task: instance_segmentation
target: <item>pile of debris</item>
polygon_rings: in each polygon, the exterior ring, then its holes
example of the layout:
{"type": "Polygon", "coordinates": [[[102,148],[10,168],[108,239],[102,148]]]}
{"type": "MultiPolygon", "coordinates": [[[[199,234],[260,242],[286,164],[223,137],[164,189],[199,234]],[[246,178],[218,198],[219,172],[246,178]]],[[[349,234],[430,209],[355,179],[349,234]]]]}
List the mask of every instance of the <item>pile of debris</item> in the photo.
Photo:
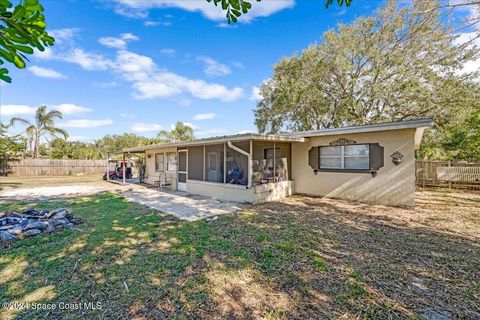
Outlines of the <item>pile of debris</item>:
{"type": "Polygon", "coordinates": [[[57,209],[53,211],[43,210],[38,211],[32,208],[30,208],[20,213],[19,212],[7,213],[0,213],[0,240],[8,241],[11,240],[16,240],[37,235],[43,233],[50,233],[56,230],[67,228],[72,228],[77,224],[81,223],[81,221],[74,219],[72,213],[64,208],[57,209]]]}

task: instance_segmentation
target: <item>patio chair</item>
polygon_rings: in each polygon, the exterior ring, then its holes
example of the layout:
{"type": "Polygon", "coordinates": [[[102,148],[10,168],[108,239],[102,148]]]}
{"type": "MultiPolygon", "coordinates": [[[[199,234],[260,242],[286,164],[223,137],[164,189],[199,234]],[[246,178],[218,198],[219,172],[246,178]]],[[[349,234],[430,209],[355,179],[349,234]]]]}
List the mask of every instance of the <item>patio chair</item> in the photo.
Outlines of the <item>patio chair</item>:
{"type": "Polygon", "coordinates": [[[160,173],[159,178],[159,180],[155,181],[154,182],[154,187],[159,188],[157,189],[162,189],[167,186],[172,186],[172,179],[170,174],[166,173],[160,173]]]}

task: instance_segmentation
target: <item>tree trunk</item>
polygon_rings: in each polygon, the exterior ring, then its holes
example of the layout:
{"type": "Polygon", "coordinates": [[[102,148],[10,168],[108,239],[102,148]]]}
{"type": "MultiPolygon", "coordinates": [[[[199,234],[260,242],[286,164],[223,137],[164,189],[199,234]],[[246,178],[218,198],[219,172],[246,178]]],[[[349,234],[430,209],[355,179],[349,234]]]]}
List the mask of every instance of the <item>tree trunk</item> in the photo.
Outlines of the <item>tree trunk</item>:
{"type": "Polygon", "coordinates": [[[37,159],[39,158],[40,154],[40,138],[39,134],[36,134],[35,136],[34,153],[34,158],[37,159]]]}

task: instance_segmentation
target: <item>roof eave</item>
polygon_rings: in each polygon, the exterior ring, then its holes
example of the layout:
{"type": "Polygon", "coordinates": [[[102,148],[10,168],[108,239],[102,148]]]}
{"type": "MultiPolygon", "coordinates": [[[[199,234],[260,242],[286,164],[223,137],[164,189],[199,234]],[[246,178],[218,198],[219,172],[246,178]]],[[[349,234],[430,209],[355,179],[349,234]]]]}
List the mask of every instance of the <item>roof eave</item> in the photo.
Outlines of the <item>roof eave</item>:
{"type": "Polygon", "coordinates": [[[297,142],[303,142],[306,140],[302,137],[297,137],[278,135],[266,135],[244,134],[239,134],[241,135],[202,139],[191,141],[181,142],[150,145],[138,147],[130,148],[123,149],[123,152],[140,152],[150,150],[167,148],[176,147],[183,147],[205,145],[223,143],[230,141],[234,142],[254,140],[255,141],[297,142]]]}
{"type": "Polygon", "coordinates": [[[356,133],[373,132],[386,131],[408,129],[428,128],[433,126],[434,122],[434,119],[430,118],[426,119],[413,120],[398,122],[376,124],[351,127],[340,128],[326,129],[307,131],[289,134],[290,136],[295,137],[307,137],[324,136],[356,133]]]}

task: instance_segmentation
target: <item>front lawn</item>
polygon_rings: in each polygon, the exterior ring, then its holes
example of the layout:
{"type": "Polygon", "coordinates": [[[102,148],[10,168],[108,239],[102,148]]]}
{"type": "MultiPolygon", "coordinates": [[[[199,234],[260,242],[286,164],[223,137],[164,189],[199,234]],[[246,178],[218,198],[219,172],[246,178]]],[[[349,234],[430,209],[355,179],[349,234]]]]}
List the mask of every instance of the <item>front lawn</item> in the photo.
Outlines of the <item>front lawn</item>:
{"type": "Polygon", "coordinates": [[[0,319],[16,318],[161,319],[166,318],[185,319],[264,318],[268,319],[353,318],[480,318],[480,214],[478,194],[423,192],[416,211],[403,209],[353,204],[334,200],[294,197],[285,202],[260,205],[234,215],[223,216],[214,221],[183,222],[175,218],[126,201],[120,196],[107,194],[48,203],[18,203],[0,205],[0,211],[21,209],[30,206],[49,209],[66,207],[86,222],[75,230],[66,230],[52,235],[19,241],[11,246],[0,248],[0,301],[71,303],[88,302],[101,303],[101,310],[0,310],[0,319]]]}

